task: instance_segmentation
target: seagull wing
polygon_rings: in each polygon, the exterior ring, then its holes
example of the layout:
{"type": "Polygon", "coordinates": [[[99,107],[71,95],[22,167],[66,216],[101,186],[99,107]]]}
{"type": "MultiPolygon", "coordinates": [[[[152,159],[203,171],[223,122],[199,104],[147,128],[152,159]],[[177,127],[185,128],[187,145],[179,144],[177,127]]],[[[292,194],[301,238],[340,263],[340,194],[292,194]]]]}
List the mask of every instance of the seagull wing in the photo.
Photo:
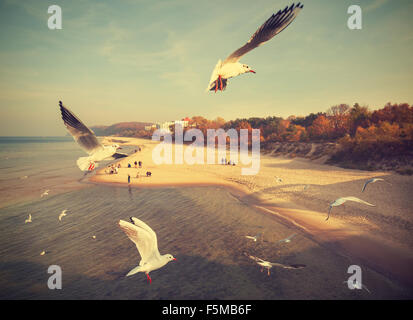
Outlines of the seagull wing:
{"type": "Polygon", "coordinates": [[[371,204],[356,197],[355,197],[349,196],[351,197],[347,197],[341,198],[346,201],[351,201],[360,203],[365,204],[371,206],[376,206],[373,204],[371,204]]]}
{"type": "Polygon", "coordinates": [[[75,116],[73,112],[72,112],[64,106],[60,100],[59,102],[62,118],[67,129],[74,139],[80,146],[83,149],[90,155],[94,153],[99,150],[103,150],[103,145],[99,142],[94,133],[75,116]]]}
{"type": "Polygon", "coordinates": [[[369,183],[373,182],[374,179],[371,179],[367,180],[363,186],[362,191],[363,193],[365,191],[366,187],[369,183]]]}
{"type": "Polygon", "coordinates": [[[128,156],[127,154],[123,153],[122,153],[117,152],[113,154],[112,157],[112,158],[116,159],[123,158],[128,156]]]}
{"type": "Polygon", "coordinates": [[[307,266],[303,264],[283,265],[285,264],[275,263],[270,263],[272,266],[279,267],[286,269],[301,269],[305,267],[307,266]]]}
{"type": "Polygon", "coordinates": [[[244,253],[246,256],[253,260],[257,262],[263,262],[261,263],[265,262],[265,261],[257,257],[249,255],[245,253],[244,253]]]}
{"type": "Polygon", "coordinates": [[[143,222],[136,218],[133,218],[134,224],[121,220],[119,221],[119,225],[132,242],[134,242],[140,254],[142,259],[140,265],[144,264],[154,256],[159,258],[160,256],[157,243],[157,238],[155,232],[148,226],[143,222]]]}
{"type": "Polygon", "coordinates": [[[285,239],[290,240],[297,234],[295,233],[291,235],[287,238],[285,239]]]}
{"type": "Polygon", "coordinates": [[[276,14],[274,14],[257,30],[246,44],[234,52],[225,59],[224,63],[231,63],[236,62],[244,55],[250,51],[268,41],[287,27],[295,18],[303,7],[299,2],[297,5],[293,4],[289,7],[287,6],[283,11],[279,10],[276,14]]]}

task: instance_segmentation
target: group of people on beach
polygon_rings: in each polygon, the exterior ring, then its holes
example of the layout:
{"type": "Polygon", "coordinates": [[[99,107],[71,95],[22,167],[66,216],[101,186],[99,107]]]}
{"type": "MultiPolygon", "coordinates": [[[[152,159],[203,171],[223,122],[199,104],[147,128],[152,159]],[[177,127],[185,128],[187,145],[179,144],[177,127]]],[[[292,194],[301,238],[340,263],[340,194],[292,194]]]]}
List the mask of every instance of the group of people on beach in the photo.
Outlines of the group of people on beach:
{"type": "Polygon", "coordinates": [[[115,164],[109,165],[105,171],[105,173],[110,174],[118,174],[118,169],[122,167],[121,166],[120,163],[115,166],[115,164]]]}

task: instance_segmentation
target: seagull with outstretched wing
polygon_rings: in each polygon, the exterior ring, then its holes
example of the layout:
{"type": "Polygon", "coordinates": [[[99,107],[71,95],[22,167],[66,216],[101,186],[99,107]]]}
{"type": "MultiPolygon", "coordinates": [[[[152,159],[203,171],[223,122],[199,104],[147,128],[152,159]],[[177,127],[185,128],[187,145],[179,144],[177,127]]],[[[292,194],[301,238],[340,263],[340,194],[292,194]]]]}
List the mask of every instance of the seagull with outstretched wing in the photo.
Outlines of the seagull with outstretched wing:
{"type": "Polygon", "coordinates": [[[79,120],[73,112],[72,112],[59,101],[59,104],[62,118],[67,129],[74,139],[84,151],[88,153],[89,157],[78,157],[77,164],[81,171],[91,171],[97,167],[97,162],[104,160],[116,159],[118,158],[127,157],[127,154],[120,153],[116,152],[120,145],[115,144],[110,146],[105,146],[100,143],[92,130],[91,130],[79,120]]]}
{"type": "Polygon", "coordinates": [[[286,265],[279,263],[277,263],[266,261],[260,258],[246,254],[247,253],[244,253],[246,256],[253,260],[259,265],[261,266],[261,272],[262,272],[264,267],[265,269],[266,267],[268,276],[270,276],[270,269],[273,267],[279,267],[285,269],[301,269],[307,266],[303,264],[298,264],[286,265]]]}
{"type": "Polygon", "coordinates": [[[371,204],[356,197],[350,196],[348,197],[342,197],[337,199],[331,203],[330,203],[328,211],[328,215],[326,219],[326,222],[329,218],[330,213],[332,209],[332,207],[333,207],[341,205],[347,201],[351,201],[361,203],[370,206],[376,206],[372,204],[371,204]]]}
{"type": "Polygon", "coordinates": [[[297,234],[295,233],[293,234],[292,234],[286,238],[282,239],[278,241],[279,243],[283,242],[287,243],[291,242],[291,239],[297,234]]]}
{"type": "MultiPolygon", "coordinates": [[[[376,181],[380,181],[387,182],[384,179],[380,178],[373,178],[368,180],[367,180],[364,184],[362,188],[362,192],[364,192],[368,184],[378,182],[376,181]]],[[[388,181],[387,183],[391,185],[388,181]]]]}
{"type": "Polygon", "coordinates": [[[160,255],[158,248],[157,237],[155,232],[144,222],[134,217],[130,217],[130,223],[123,220],[119,220],[119,226],[136,246],[141,257],[141,260],[138,266],[131,270],[126,276],[129,276],[139,272],[145,272],[148,280],[151,284],[151,277],[149,276],[149,272],[156,270],[164,266],[169,262],[176,259],[170,254],[160,255]]]}
{"type": "Polygon", "coordinates": [[[258,238],[260,238],[262,235],[262,233],[260,233],[254,236],[250,236],[248,235],[244,237],[251,240],[253,240],[255,242],[257,242],[258,238]]]}
{"type": "Polygon", "coordinates": [[[220,90],[222,91],[227,87],[228,79],[245,73],[256,73],[247,65],[239,62],[242,56],[273,38],[276,35],[286,28],[295,18],[303,7],[302,3],[294,4],[294,3],[289,7],[287,6],[283,11],[279,10],[277,13],[272,15],[252,36],[246,44],[231,54],[223,61],[219,60],[212,73],[209,84],[206,91],[215,91],[220,90]]]}

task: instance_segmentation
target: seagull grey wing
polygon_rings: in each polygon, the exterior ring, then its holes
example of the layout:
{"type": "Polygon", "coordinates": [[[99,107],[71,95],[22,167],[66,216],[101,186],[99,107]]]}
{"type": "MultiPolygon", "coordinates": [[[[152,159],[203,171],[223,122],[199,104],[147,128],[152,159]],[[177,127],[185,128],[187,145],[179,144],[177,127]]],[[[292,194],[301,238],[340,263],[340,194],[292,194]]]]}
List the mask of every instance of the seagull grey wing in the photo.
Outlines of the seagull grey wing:
{"type": "Polygon", "coordinates": [[[119,153],[117,152],[115,153],[111,156],[115,159],[123,158],[128,156],[128,155],[124,153],[119,153]]]}
{"type": "Polygon", "coordinates": [[[291,235],[286,239],[289,240],[290,240],[297,234],[295,233],[291,235]]]}
{"type": "Polygon", "coordinates": [[[90,155],[99,150],[103,150],[103,147],[96,137],[94,133],[75,116],[73,112],[72,112],[63,105],[61,101],[59,102],[62,118],[67,129],[77,143],[90,155]]]}
{"type": "MultiPolygon", "coordinates": [[[[141,256],[141,260],[140,265],[144,264],[146,262],[153,256],[155,248],[154,243],[153,235],[146,230],[140,227],[126,221],[120,220],[119,223],[120,228],[121,228],[132,242],[134,242],[141,256]]],[[[155,243],[156,245],[156,240],[155,243]]]]}
{"type": "Polygon", "coordinates": [[[303,264],[298,264],[286,265],[278,263],[271,263],[272,266],[280,267],[286,269],[301,269],[305,267],[307,266],[303,264]]]}
{"type": "Polygon", "coordinates": [[[362,189],[362,192],[364,192],[366,188],[366,187],[369,183],[373,182],[373,179],[370,179],[366,181],[362,189]]]}
{"type": "Polygon", "coordinates": [[[287,27],[295,18],[303,7],[299,2],[297,5],[293,4],[289,7],[287,6],[283,11],[279,10],[276,14],[274,14],[257,30],[246,44],[234,52],[225,59],[224,64],[231,62],[236,62],[244,55],[255,48],[263,44],[268,41],[287,27]]]}

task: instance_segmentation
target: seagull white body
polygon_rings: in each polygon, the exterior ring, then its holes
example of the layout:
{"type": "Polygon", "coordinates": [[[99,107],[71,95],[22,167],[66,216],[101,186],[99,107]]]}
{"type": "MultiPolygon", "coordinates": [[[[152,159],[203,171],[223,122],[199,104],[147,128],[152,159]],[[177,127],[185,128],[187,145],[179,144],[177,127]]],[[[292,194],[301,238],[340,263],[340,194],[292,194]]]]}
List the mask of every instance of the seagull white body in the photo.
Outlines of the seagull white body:
{"type": "Polygon", "coordinates": [[[235,77],[241,74],[250,72],[255,73],[248,65],[240,63],[239,61],[243,55],[268,41],[283,30],[294,20],[298,13],[304,6],[299,3],[297,5],[293,4],[289,7],[286,7],[283,11],[279,10],[276,14],[274,14],[257,30],[246,44],[231,54],[223,61],[219,60],[213,71],[206,91],[210,91],[225,90],[229,78],[235,77]]]}
{"type": "Polygon", "coordinates": [[[327,221],[329,218],[329,216],[332,209],[332,207],[338,206],[346,202],[347,201],[351,201],[360,203],[365,204],[369,206],[376,206],[373,204],[371,204],[356,197],[348,196],[350,197],[345,197],[339,198],[332,202],[329,206],[328,215],[326,219],[327,221]]]}
{"type": "Polygon", "coordinates": [[[42,193],[44,194],[41,194],[41,197],[48,195],[48,192],[51,190],[46,190],[42,193]]]}
{"type": "Polygon", "coordinates": [[[288,237],[284,239],[279,240],[278,242],[283,242],[287,243],[291,242],[291,239],[297,234],[295,233],[293,234],[292,234],[288,237]]]}
{"type": "Polygon", "coordinates": [[[247,236],[249,235],[245,236],[245,238],[253,240],[255,243],[261,235],[262,234],[258,234],[254,236],[247,236]]]}
{"type": "Polygon", "coordinates": [[[94,133],[85,125],[67,108],[59,101],[62,118],[67,129],[74,139],[84,151],[88,153],[89,157],[78,157],[77,164],[81,171],[93,171],[97,166],[97,162],[109,159],[115,159],[128,156],[125,154],[116,152],[120,145],[115,144],[110,146],[105,146],[100,143],[94,133]]]}
{"type": "Polygon", "coordinates": [[[382,181],[387,182],[384,179],[380,178],[374,178],[367,180],[363,186],[362,191],[363,192],[365,191],[366,187],[369,183],[374,183],[378,181],[382,181]]]}
{"type": "Polygon", "coordinates": [[[67,215],[67,213],[66,215],[67,209],[63,210],[60,214],[58,218],[60,222],[61,221],[63,217],[67,215]]]}
{"type": "Polygon", "coordinates": [[[32,218],[31,214],[29,214],[28,219],[25,220],[25,223],[31,223],[32,222],[32,218]]]}
{"type": "Polygon", "coordinates": [[[43,250],[40,254],[42,256],[46,254],[47,253],[43,250]]]}
{"type": "Polygon", "coordinates": [[[286,269],[301,269],[305,267],[305,265],[301,264],[288,265],[284,265],[279,263],[275,263],[263,260],[263,259],[253,256],[246,254],[244,255],[248,256],[251,259],[255,261],[256,263],[262,267],[261,270],[262,273],[264,267],[265,269],[266,267],[268,276],[270,275],[270,269],[273,267],[278,267],[286,269]]]}
{"type": "Polygon", "coordinates": [[[144,222],[134,217],[130,217],[132,223],[121,220],[119,222],[119,226],[136,246],[141,257],[141,260],[138,266],[132,269],[126,276],[129,276],[139,272],[144,272],[147,276],[149,282],[151,283],[151,279],[149,273],[154,270],[161,268],[171,261],[176,259],[170,254],[161,255],[158,250],[157,237],[155,232],[144,222]]]}

